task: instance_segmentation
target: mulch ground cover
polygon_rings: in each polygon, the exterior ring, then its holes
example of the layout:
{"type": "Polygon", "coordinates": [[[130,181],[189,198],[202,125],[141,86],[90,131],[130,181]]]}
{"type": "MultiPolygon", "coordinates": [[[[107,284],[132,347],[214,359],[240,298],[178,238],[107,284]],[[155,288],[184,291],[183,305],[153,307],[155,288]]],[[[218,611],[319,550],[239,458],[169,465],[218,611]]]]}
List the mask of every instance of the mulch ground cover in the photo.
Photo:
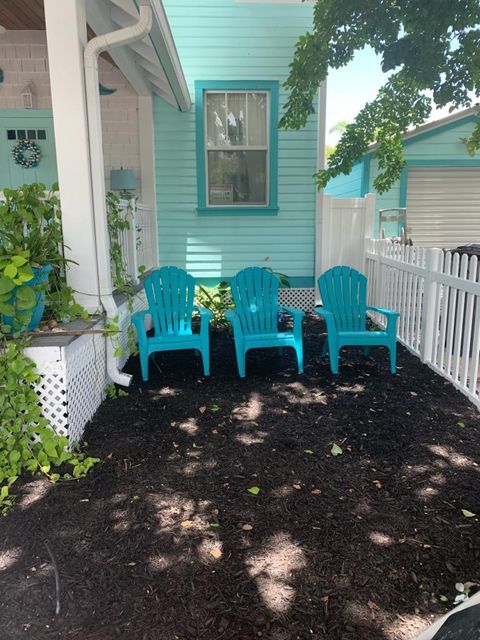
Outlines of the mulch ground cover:
{"type": "Polygon", "coordinates": [[[212,334],[212,376],[204,380],[199,359],[187,352],[157,355],[149,383],[142,384],[136,358],[128,363],[135,380],[127,396],[106,400],[87,430],[88,450],[104,460],[85,480],[54,485],[43,479],[26,480],[18,492],[17,505],[0,522],[0,639],[148,640],[249,639],[407,640],[454,602],[456,583],[480,582],[480,517],[480,485],[478,412],[459,392],[401,347],[396,377],[389,374],[387,353],[377,348],[369,359],[351,349],[342,360],[340,375],[334,378],[320,353],[324,338],[322,321],[309,317],[305,323],[305,375],[296,374],[293,353],[277,354],[275,350],[252,352],[247,358],[247,379],[237,377],[232,337],[226,334],[212,334]],[[61,581],[61,613],[55,617],[55,576],[45,539],[56,559],[61,581]]]}

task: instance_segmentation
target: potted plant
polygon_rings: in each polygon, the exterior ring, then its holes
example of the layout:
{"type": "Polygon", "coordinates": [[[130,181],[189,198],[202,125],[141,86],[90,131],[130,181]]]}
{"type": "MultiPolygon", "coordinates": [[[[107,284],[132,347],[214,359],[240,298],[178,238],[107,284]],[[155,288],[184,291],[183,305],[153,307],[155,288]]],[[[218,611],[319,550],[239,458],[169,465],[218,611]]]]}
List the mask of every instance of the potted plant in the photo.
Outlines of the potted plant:
{"type": "Polygon", "coordinates": [[[48,192],[44,184],[34,183],[14,189],[4,189],[4,201],[0,203],[0,309],[2,332],[32,330],[38,327],[44,312],[49,279],[52,270],[58,273],[64,268],[66,262],[62,254],[62,237],[61,216],[58,197],[55,195],[56,185],[48,192]]]}

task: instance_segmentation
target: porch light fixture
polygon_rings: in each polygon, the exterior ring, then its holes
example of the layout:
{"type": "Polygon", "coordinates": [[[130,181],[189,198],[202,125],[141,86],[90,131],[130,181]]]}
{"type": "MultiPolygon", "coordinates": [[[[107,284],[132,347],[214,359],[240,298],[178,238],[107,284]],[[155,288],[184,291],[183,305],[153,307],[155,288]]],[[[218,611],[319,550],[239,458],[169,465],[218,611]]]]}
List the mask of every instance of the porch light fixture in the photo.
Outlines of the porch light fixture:
{"type": "Polygon", "coordinates": [[[120,191],[121,193],[125,193],[131,196],[130,192],[136,190],[137,186],[135,175],[131,169],[112,169],[110,172],[110,190],[120,191]]]}
{"type": "Polygon", "coordinates": [[[33,109],[33,87],[31,83],[29,83],[22,89],[21,94],[23,108],[28,109],[33,109]]]}

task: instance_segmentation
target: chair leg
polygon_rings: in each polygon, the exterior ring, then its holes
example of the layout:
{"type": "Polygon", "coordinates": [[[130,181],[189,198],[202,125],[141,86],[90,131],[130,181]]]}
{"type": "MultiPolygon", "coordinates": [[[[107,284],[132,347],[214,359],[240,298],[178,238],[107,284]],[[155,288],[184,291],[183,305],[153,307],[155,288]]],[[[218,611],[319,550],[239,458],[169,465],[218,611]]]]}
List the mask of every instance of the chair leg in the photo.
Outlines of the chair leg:
{"type": "Polygon", "coordinates": [[[323,344],[322,352],[321,353],[321,357],[324,357],[328,352],[328,338],[326,338],[323,344]]]}
{"type": "Polygon", "coordinates": [[[243,344],[239,344],[236,340],[235,342],[235,346],[237,363],[239,375],[243,379],[246,375],[245,359],[246,353],[243,344]]]}
{"type": "Polygon", "coordinates": [[[396,342],[389,347],[390,359],[390,368],[391,374],[396,374],[396,342]]]}
{"type": "Polygon", "coordinates": [[[336,342],[335,342],[328,345],[330,365],[331,371],[336,376],[339,372],[339,351],[340,349],[336,342]]]}
{"type": "Polygon", "coordinates": [[[365,357],[369,357],[370,353],[370,347],[366,346],[367,347],[363,347],[363,354],[365,357]]]}
{"type": "Polygon", "coordinates": [[[204,375],[209,377],[210,373],[210,361],[209,350],[209,346],[207,343],[207,345],[203,347],[201,353],[203,365],[204,375]]]}
{"type": "Polygon", "coordinates": [[[147,350],[145,349],[140,351],[140,360],[142,376],[143,381],[146,382],[148,381],[148,365],[149,355],[147,350]]]}
{"type": "Polygon", "coordinates": [[[295,350],[297,359],[298,373],[300,374],[304,372],[303,351],[303,341],[298,339],[295,343],[295,350]]]}

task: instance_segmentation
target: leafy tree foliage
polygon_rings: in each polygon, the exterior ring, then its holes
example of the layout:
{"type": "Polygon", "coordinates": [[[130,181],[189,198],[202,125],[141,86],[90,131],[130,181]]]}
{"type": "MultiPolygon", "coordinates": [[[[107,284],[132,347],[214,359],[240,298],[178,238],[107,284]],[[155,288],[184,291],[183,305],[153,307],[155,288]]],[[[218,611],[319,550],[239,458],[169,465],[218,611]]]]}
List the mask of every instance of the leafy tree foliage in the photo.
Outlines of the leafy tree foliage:
{"type": "MultiPolygon", "coordinates": [[[[373,141],[379,142],[376,151],[380,172],[374,183],[375,188],[381,193],[389,189],[405,165],[400,137],[408,128],[422,124],[431,114],[432,104],[439,108],[451,104],[451,109],[472,107],[472,95],[480,95],[480,0],[317,0],[314,11],[314,30],[299,39],[285,86],[290,92],[280,127],[298,129],[304,126],[309,115],[314,112],[314,98],[319,85],[326,77],[329,69],[338,69],[351,61],[357,51],[369,45],[382,58],[382,71],[391,73],[375,99],[364,106],[352,123],[347,126],[329,161],[328,167],[316,175],[319,188],[323,188],[332,177],[350,172],[354,163],[359,160],[373,141]]],[[[480,119],[471,137],[466,142],[467,149],[471,154],[480,148],[480,119]]]]}

